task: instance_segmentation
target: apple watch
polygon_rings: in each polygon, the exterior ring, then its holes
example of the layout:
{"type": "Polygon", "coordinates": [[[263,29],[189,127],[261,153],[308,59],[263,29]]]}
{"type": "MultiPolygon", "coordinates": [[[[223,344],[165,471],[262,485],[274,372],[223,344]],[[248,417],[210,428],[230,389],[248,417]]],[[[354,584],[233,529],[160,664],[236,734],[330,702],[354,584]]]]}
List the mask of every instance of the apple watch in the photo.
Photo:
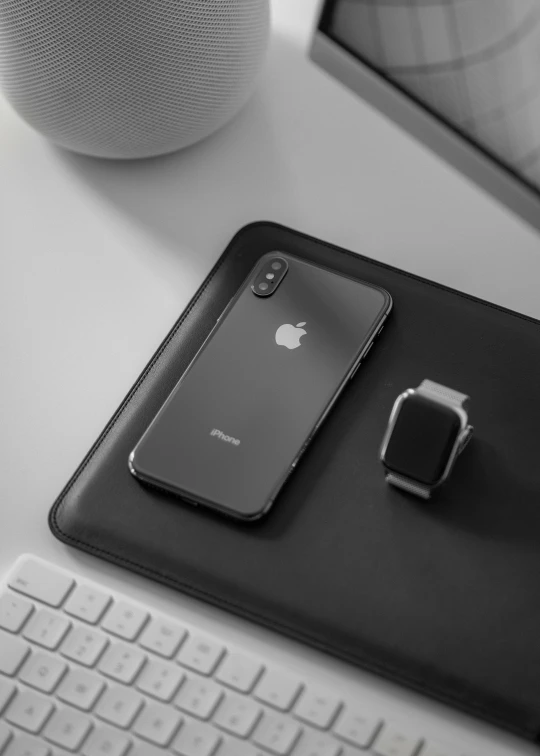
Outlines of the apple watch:
{"type": "Polygon", "coordinates": [[[469,424],[466,407],[469,396],[429,380],[425,380],[415,389],[408,389],[398,397],[394,404],[381,448],[380,458],[385,470],[387,483],[425,499],[429,499],[433,491],[447,479],[457,458],[472,437],[473,427],[469,424]]]}

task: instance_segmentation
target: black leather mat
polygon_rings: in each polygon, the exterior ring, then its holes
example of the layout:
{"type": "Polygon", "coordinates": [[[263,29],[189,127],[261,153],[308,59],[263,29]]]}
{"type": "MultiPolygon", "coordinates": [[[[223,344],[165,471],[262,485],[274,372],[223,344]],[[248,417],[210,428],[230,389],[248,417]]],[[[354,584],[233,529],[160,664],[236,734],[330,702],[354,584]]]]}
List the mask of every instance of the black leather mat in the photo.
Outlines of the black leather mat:
{"type": "Polygon", "coordinates": [[[278,226],[262,222],[245,228],[236,236],[56,502],[49,517],[52,531],[61,540],[251,619],[533,739],[540,733],[540,323],[278,226]],[[272,250],[283,250],[387,288],[395,304],[383,335],[340,399],[267,516],[254,524],[241,525],[140,485],[128,472],[128,455],[213,326],[219,315],[260,256],[272,250]],[[377,453],[394,398],[404,389],[417,386],[425,377],[470,394],[475,437],[458,462],[451,481],[435,500],[425,504],[386,486],[377,453]]]}

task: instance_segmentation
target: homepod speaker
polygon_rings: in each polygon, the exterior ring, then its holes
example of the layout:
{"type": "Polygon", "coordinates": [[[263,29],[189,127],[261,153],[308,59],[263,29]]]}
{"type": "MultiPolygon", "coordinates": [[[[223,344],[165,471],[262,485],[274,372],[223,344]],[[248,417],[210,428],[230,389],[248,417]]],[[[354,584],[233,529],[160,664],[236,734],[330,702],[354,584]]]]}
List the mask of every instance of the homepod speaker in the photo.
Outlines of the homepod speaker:
{"type": "Polygon", "coordinates": [[[0,78],[5,96],[22,118],[51,141],[68,149],[98,157],[117,158],[139,158],[168,153],[197,142],[225,124],[249,98],[264,58],[269,30],[269,0],[0,0],[0,78]]]}

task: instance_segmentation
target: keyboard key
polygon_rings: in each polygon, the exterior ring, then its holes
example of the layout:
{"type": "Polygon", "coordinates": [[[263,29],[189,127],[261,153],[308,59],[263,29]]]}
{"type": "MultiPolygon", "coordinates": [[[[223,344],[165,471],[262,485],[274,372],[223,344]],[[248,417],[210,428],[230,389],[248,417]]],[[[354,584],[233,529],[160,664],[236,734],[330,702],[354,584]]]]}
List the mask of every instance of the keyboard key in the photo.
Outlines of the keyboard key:
{"type": "Polygon", "coordinates": [[[334,739],[327,735],[313,732],[304,732],[294,750],[294,756],[339,756],[343,753],[341,745],[334,739]]]}
{"type": "Polygon", "coordinates": [[[377,756],[415,756],[421,743],[420,738],[389,725],[385,725],[382,729],[372,747],[373,753],[377,756]]]}
{"type": "Polygon", "coordinates": [[[65,612],[72,616],[82,620],[90,624],[97,624],[103,615],[111,601],[111,597],[107,594],[85,585],[78,585],[69,598],[64,608],[65,612]]]}
{"type": "Polygon", "coordinates": [[[432,741],[424,742],[420,736],[394,726],[387,726],[357,699],[349,709],[328,690],[307,687],[286,670],[267,670],[263,659],[251,658],[240,649],[226,650],[220,639],[189,633],[172,618],[157,616],[124,598],[115,599],[107,588],[79,583],[38,562],[26,562],[11,581],[16,592],[0,587],[0,756],[65,756],[76,752],[84,756],[258,756],[359,756],[368,752],[374,756],[464,756],[461,750],[432,741]],[[36,605],[43,600],[48,607],[36,605]]]}
{"type": "Polygon", "coordinates": [[[51,751],[49,747],[41,741],[39,741],[34,738],[24,735],[16,735],[11,742],[7,750],[3,756],[51,756],[51,751]]]}
{"type": "Polygon", "coordinates": [[[90,730],[92,725],[90,719],[82,714],[72,709],[66,709],[55,712],[49,721],[44,731],[44,737],[54,744],[71,751],[77,750],[90,730]]]}
{"type": "Polygon", "coordinates": [[[277,756],[286,756],[290,751],[302,732],[301,727],[295,722],[290,719],[278,714],[265,714],[259,723],[252,737],[253,742],[277,756]]]}
{"type": "Polygon", "coordinates": [[[61,683],[56,695],[62,701],[84,711],[89,711],[94,705],[99,696],[105,688],[105,682],[97,675],[84,670],[72,669],[61,683]]]}
{"type": "Polygon", "coordinates": [[[146,628],[139,642],[142,647],[150,651],[166,658],[172,658],[177,652],[182,642],[185,638],[187,634],[186,630],[180,626],[168,620],[155,618],[151,621],[146,628]]]}
{"type": "Polygon", "coordinates": [[[262,664],[250,658],[238,653],[229,653],[219,668],[215,676],[218,681],[229,687],[242,693],[249,693],[253,688],[257,680],[260,676],[263,670],[262,664]]]}
{"type": "Polygon", "coordinates": [[[295,708],[294,714],[298,718],[318,728],[323,729],[329,728],[341,707],[341,703],[338,698],[322,690],[305,690],[302,694],[295,708]]]}
{"type": "MultiPolygon", "coordinates": [[[[256,747],[244,742],[228,740],[227,742],[221,744],[214,756],[264,756],[256,747]]],[[[293,756],[297,756],[294,753],[293,756]]]]}
{"type": "Polygon", "coordinates": [[[266,670],[256,688],[254,695],[257,699],[281,711],[289,711],[297,698],[303,686],[299,681],[276,671],[266,670]]]}
{"type": "Polygon", "coordinates": [[[67,666],[63,661],[48,655],[41,653],[35,653],[27,660],[18,676],[21,681],[34,688],[44,693],[52,693],[67,670],[67,666]]]}
{"type": "Polygon", "coordinates": [[[148,661],[137,681],[137,688],[143,692],[161,701],[168,702],[171,700],[178,689],[185,676],[180,669],[169,664],[157,661],[148,661]]]}
{"type": "Polygon", "coordinates": [[[104,630],[119,637],[129,641],[134,641],[140,633],[149,618],[148,612],[124,601],[119,601],[111,607],[101,625],[104,630]]]}
{"type": "Polygon", "coordinates": [[[0,630],[0,673],[9,676],[13,676],[17,671],[28,654],[30,650],[28,644],[17,638],[0,630]]]}
{"type": "Polygon", "coordinates": [[[142,744],[135,745],[131,751],[130,749],[128,756],[168,756],[168,752],[164,752],[161,748],[157,748],[146,743],[140,743],[142,744]]]}
{"type": "Polygon", "coordinates": [[[175,705],[183,711],[196,717],[203,720],[209,719],[223,695],[222,689],[216,683],[211,680],[203,679],[188,679],[183,685],[175,700],[175,705]]]}
{"type": "Polygon", "coordinates": [[[50,650],[53,650],[57,648],[70,627],[71,623],[62,616],[47,609],[39,609],[32,617],[23,634],[23,637],[30,641],[50,650]]]}
{"type": "Polygon", "coordinates": [[[243,698],[234,694],[229,694],[221,703],[213,720],[214,724],[233,735],[242,738],[248,737],[254,728],[261,715],[261,708],[255,703],[249,699],[243,698]]]}
{"type": "Polygon", "coordinates": [[[117,643],[108,648],[99,665],[99,671],[111,678],[126,684],[131,684],[135,679],[142,667],[146,659],[145,655],[136,648],[130,647],[124,644],[117,643]]]}
{"type": "Polygon", "coordinates": [[[130,738],[124,733],[106,726],[99,726],[94,729],[86,742],[82,751],[82,756],[125,756],[131,744],[130,738]]]}
{"type": "Polygon", "coordinates": [[[10,728],[4,722],[0,721],[0,753],[1,753],[9,741],[12,735],[10,728]]]}
{"type": "Polygon", "coordinates": [[[191,636],[183,645],[177,658],[178,663],[203,675],[212,675],[225,650],[221,644],[217,643],[211,639],[200,636],[191,636]]]}
{"type": "Polygon", "coordinates": [[[179,734],[173,743],[172,748],[173,752],[182,756],[212,756],[221,739],[219,734],[211,727],[205,724],[193,722],[183,726],[179,734]]]}
{"type": "Polygon", "coordinates": [[[382,723],[379,717],[356,710],[348,709],[342,712],[338,720],[333,729],[336,736],[347,743],[360,748],[367,748],[371,743],[382,723]]]}
{"type": "Polygon", "coordinates": [[[139,716],[132,729],[134,734],[158,746],[167,746],[178,729],[182,721],[182,717],[171,707],[158,704],[151,704],[146,706],[139,716]]]}
{"type": "Polygon", "coordinates": [[[142,697],[132,690],[121,686],[116,686],[108,690],[101,698],[97,706],[96,711],[97,716],[106,721],[121,728],[127,729],[128,728],[143,705],[143,701],[142,697]]]}
{"type": "Polygon", "coordinates": [[[64,641],[60,650],[61,654],[67,658],[87,667],[93,667],[99,659],[109,642],[108,638],[104,635],[92,629],[83,627],[76,627],[71,629],[68,635],[64,641]]]}
{"type": "Polygon", "coordinates": [[[4,717],[8,722],[25,730],[31,733],[38,733],[54,709],[53,705],[50,700],[30,691],[26,691],[18,694],[11,703],[4,717]]]}
{"type": "Polygon", "coordinates": [[[63,602],[76,581],[69,577],[41,562],[29,561],[22,565],[15,575],[8,583],[12,589],[53,607],[59,607],[63,602]]]}
{"type": "Polygon", "coordinates": [[[16,690],[16,686],[12,682],[0,677],[0,714],[11,699],[16,690]]]}
{"type": "Polygon", "coordinates": [[[418,755],[419,756],[462,756],[462,752],[448,746],[433,742],[429,742],[424,744],[418,755]]]}
{"type": "Polygon", "coordinates": [[[15,594],[6,592],[0,598],[0,628],[17,634],[22,628],[33,610],[33,604],[20,596],[15,594]]]}

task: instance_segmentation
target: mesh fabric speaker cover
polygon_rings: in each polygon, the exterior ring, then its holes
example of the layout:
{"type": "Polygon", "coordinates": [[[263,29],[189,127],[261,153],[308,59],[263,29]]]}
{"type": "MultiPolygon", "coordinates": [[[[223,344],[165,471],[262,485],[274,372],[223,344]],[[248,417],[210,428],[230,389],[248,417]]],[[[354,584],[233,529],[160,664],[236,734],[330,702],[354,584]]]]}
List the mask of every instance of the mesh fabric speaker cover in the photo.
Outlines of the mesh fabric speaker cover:
{"type": "Polygon", "coordinates": [[[0,75],[6,97],[25,120],[49,139],[67,148],[97,156],[120,158],[140,157],[166,153],[196,142],[226,123],[247,100],[264,57],[269,25],[269,0],[0,0],[0,75]]]}

